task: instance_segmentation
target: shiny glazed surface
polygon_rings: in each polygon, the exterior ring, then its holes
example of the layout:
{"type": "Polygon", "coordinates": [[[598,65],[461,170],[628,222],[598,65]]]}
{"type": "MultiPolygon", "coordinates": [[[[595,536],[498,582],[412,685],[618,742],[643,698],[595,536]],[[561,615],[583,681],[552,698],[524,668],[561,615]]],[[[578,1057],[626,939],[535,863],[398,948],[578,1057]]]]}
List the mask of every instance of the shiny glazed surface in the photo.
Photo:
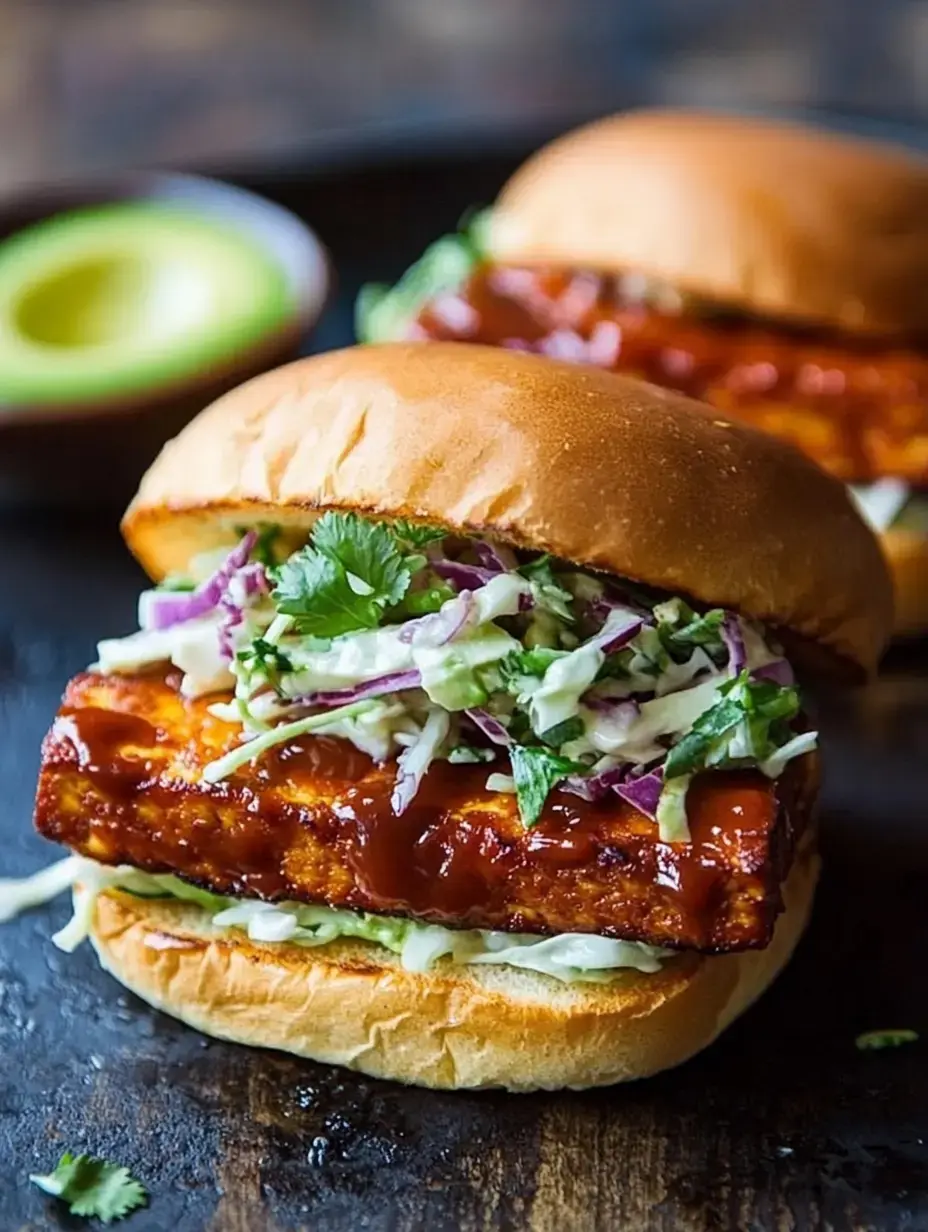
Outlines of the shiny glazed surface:
{"type": "Polygon", "coordinates": [[[928,354],[902,345],[847,340],[782,329],[738,317],[697,317],[683,307],[658,310],[644,302],[630,281],[581,271],[533,270],[486,266],[478,269],[459,296],[440,296],[423,310],[414,331],[428,337],[531,349],[624,372],[692,396],[792,442],[843,481],[863,482],[894,475],[915,484],[928,484],[928,354]]]}
{"type": "Polygon", "coordinates": [[[775,786],[757,772],[716,772],[695,781],[688,802],[692,843],[661,843],[654,822],[619,799],[594,805],[554,792],[537,827],[525,831],[512,796],[486,790],[486,776],[494,767],[435,763],[408,812],[397,818],[389,807],[396,765],[377,766],[343,740],[308,736],[277,748],[214,787],[199,781],[201,766],[235,743],[238,730],[206,713],[207,699],[184,701],[171,678],[83,675],[70,682],[61,711],[44,744],[35,820],[40,832],[100,861],[174,872],[222,893],[307,901],[415,917],[453,925],[535,932],[595,932],[660,944],[719,950],[766,944],[779,908],[779,886],[814,799],[814,758],[795,762],[775,786]]]}

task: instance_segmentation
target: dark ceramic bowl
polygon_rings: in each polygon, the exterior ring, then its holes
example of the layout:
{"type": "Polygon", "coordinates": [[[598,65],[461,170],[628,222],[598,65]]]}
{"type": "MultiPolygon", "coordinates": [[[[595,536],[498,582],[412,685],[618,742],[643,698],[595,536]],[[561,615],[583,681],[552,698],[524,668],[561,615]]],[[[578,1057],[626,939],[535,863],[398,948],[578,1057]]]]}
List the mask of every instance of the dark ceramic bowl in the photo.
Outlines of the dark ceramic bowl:
{"type": "Polygon", "coordinates": [[[163,444],[209,402],[249,378],[296,357],[322,311],[329,292],[330,274],[324,249],[312,230],[291,212],[255,194],[219,181],[181,174],[133,173],[84,185],[66,185],[36,191],[27,196],[0,202],[0,240],[32,223],[75,208],[114,202],[149,201],[182,205],[188,212],[236,226],[258,244],[283,271],[291,291],[293,308],[287,317],[232,355],[201,371],[147,390],[90,401],[38,406],[0,402],[0,507],[122,504],[131,497],[143,472],[163,444]]]}

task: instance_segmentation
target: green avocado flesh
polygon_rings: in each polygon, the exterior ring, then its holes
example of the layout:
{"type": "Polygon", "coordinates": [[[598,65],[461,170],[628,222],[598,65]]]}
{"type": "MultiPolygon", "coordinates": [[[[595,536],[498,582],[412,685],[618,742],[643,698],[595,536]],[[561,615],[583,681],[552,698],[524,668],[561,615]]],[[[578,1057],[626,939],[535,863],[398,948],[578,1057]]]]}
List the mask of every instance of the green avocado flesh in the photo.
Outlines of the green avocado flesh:
{"type": "Polygon", "coordinates": [[[74,211],[28,227],[0,244],[0,403],[58,404],[137,393],[205,373],[272,331],[290,315],[294,306],[284,270],[244,233],[225,223],[163,203],[128,203],[74,211]]]}

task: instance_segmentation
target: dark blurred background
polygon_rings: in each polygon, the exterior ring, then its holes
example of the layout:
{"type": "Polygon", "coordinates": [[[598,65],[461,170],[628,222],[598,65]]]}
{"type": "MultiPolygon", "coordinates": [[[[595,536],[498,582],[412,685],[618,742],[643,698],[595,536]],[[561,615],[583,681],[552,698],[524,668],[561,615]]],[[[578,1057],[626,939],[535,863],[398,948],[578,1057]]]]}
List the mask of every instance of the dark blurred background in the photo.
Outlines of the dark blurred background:
{"type": "Polygon", "coordinates": [[[395,148],[457,142],[519,146],[574,122],[628,103],[654,102],[763,108],[824,109],[889,121],[923,122],[928,114],[928,5],[917,0],[779,0],[775,3],[713,0],[281,0],[0,0],[0,193],[25,183],[139,164],[246,170],[305,166],[332,159],[392,153],[395,148]]]}

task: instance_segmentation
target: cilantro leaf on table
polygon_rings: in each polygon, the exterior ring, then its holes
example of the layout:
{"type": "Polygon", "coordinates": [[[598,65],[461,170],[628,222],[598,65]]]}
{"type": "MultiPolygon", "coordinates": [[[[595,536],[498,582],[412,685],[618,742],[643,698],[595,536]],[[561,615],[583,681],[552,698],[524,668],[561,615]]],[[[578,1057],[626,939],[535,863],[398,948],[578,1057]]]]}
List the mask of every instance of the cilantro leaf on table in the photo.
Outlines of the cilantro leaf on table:
{"type": "Polygon", "coordinates": [[[861,1051],[878,1050],[897,1047],[918,1041],[919,1035],[915,1030],[898,1028],[867,1031],[857,1036],[855,1042],[856,1048],[861,1051]]]}
{"type": "Polygon", "coordinates": [[[527,830],[538,822],[548,796],[553,788],[566,777],[577,772],[584,772],[586,768],[543,747],[534,746],[512,745],[509,751],[519,810],[523,824],[527,830]]]}
{"type": "Polygon", "coordinates": [[[327,512],[315,525],[309,544],[277,569],[273,598],[279,612],[294,617],[300,633],[329,637],[357,630],[375,628],[380,622],[387,607],[399,603],[407,591],[411,578],[410,570],[394,536],[383,524],[368,521],[353,513],[327,512]]]}
{"type": "Polygon", "coordinates": [[[96,1217],[106,1224],[123,1218],[146,1202],[148,1195],[142,1184],[132,1177],[126,1168],[85,1154],[75,1156],[65,1152],[54,1170],[46,1175],[30,1175],[30,1181],[46,1193],[67,1203],[71,1214],[84,1217],[96,1217]]]}

